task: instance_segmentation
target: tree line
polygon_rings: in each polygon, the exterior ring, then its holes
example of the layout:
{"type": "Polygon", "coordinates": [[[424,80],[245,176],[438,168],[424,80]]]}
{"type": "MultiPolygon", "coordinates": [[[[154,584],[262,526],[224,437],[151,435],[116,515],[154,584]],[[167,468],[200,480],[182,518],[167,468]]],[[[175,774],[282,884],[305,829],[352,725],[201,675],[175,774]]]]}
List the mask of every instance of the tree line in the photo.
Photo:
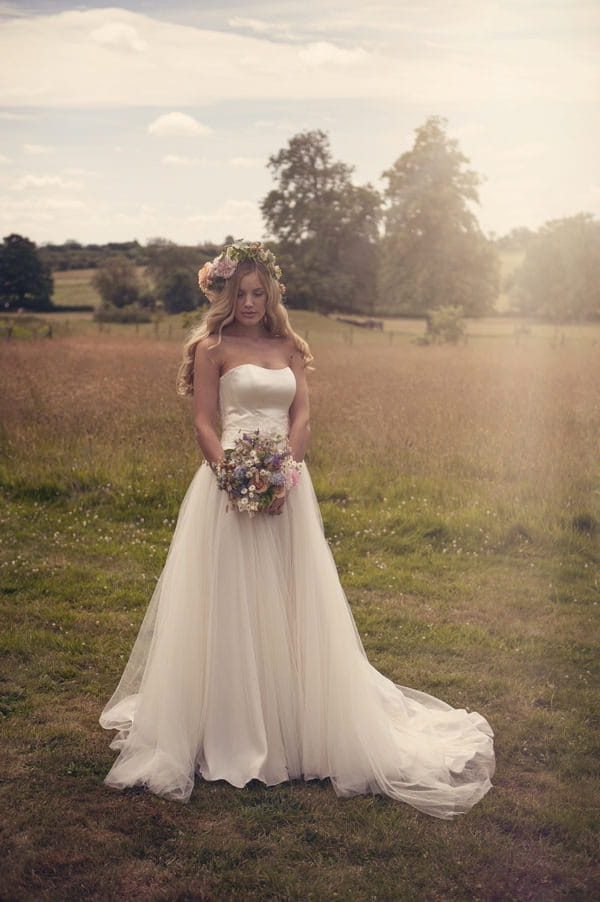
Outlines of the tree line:
{"type": "MultiPolygon", "coordinates": [[[[289,306],[325,313],[432,317],[435,311],[453,310],[476,316],[492,313],[501,287],[510,294],[515,312],[561,320],[600,318],[600,223],[587,212],[548,222],[536,232],[520,227],[500,239],[484,235],[476,215],[481,180],[457,145],[446,133],[446,120],[431,116],[415,133],[413,147],[405,152],[381,175],[386,184],[380,193],[371,184],[355,185],[353,167],[333,158],[327,133],[318,129],[297,134],[267,162],[275,184],[259,205],[274,249],[284,272],[289,306]],[[499,251],[520,250],[524,263],[500,286],[499,251]]],[[[161,238],[140,245],[138,241],[84,246],[72,241],[40,248],[18,235],[10,235],[0,247],[0,300],[7,308],[49,309],[52,287],[51,271],[82,265],[97,269],[93,281],[103,300],[105,315],[144,315],[158,306],[170,314],[193,309],[203,301],[196,283],[197,268],[220,252],[217,245],[183,247],[161,238]]]]}

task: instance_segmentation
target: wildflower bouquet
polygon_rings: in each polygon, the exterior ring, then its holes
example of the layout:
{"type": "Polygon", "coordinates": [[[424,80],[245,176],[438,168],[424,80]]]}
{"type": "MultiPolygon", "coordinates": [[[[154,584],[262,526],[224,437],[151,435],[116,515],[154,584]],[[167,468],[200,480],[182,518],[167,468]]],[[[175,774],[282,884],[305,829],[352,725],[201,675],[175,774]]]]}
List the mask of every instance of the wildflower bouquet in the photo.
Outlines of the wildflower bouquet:
{"type": "Polygon", "coordinates": [[[246,511],[251,518],[258,512],[267,510],[275,498],[283,498],[287,491],[298,483],[301,464],[293,459],[289,445],[285,439],[263,435],[257,430],[240,434],[233,448],[225,450],[223,459],[211,464],[217,480],[218,487],[227,493],[230,505],[239,511],[246,511]]]}

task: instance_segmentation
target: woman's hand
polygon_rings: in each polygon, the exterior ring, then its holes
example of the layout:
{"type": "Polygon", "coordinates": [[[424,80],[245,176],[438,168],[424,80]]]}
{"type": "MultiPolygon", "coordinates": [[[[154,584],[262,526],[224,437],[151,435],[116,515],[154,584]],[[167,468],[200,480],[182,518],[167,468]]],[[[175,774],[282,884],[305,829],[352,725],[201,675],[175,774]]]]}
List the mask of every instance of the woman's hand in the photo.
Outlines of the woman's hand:
{"type": "Polygon", "coordinates": [[[268,508],[266,508],[266,512],[271,515],[279,515],[282,513],[286,498],[285,494],[274,497],[268,508]]]}

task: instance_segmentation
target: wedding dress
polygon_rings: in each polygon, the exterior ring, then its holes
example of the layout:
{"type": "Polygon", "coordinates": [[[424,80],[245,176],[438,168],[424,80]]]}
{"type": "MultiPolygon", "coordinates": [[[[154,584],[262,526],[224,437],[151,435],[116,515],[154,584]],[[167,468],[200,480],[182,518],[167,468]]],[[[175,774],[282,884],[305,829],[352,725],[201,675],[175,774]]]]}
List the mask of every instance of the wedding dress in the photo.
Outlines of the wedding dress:
{"type": "MultiPolygon", "coordinates": [[[[110,747],[120,752],[105,781],[118,789],[140,784],[169,799],[188,801],[197,774],[208,780],[225,780],[239,788],[255,778],[269,785],[297,778],[329,778],[340,797],[375,792],[401,800],[431,815],[447,819],[468,811],[490,788],[494,765],[492,731],[484,717],[449,705],[421,692],[395,685],[368,662],[323,532],[322,521],[307,467],[303,466],[298,485],[290,491],[281,516],[260,513],[253,517],[228,509],[226,493],[218,489],[211,469],[202,463],[183,500],[168,556],[120,683],[99,719],[104,728],[119,730],[110,747]]],[[[223,447],[231,447],[240,431],[259,429],[268,434],[288,434],[288,411],[296,390],[292,369],[270,369],[244,363],[225,373],[219,381],[223,447]]]]}

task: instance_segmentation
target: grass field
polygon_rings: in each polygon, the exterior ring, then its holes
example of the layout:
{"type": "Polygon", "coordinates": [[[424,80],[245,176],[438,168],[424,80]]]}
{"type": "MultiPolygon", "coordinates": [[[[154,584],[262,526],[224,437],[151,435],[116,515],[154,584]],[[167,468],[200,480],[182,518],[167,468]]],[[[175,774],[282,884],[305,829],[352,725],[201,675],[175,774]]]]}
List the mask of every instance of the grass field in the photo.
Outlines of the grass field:
{"type": "Polygon", "coordinates": [[[496,731],[498,766],[494,789],[469,815],[454,823],[435,821],[401,804],[373,797],[338,801],[327,781],[244,789],[198,781],[189,805],[178,806],[137,789],[116,794],[101,783],[114,757],[96,720],[120,674],[166,554],[182,494],[200,460],[192,438],[189,404],[173,394],[178,344],[119,332],[0,343],[2,398],[0,442],[2,632],[0,638],[2,849],[0,896],[3,900],[333,900],[592,900],[599,897],[600,733],[598,626],[600,596],[600,356],[593,331],[562,343],[533,333],[519,342],[482,337],[462,347],[417,347],[405,339],[391,344],[386,337],[338,341],[313,319],[309,325],[317,365],[311,378],[313,437],[309,464],[322,508],[325,529],[370,659],[386,676],[484,713],[496,731]]]}

